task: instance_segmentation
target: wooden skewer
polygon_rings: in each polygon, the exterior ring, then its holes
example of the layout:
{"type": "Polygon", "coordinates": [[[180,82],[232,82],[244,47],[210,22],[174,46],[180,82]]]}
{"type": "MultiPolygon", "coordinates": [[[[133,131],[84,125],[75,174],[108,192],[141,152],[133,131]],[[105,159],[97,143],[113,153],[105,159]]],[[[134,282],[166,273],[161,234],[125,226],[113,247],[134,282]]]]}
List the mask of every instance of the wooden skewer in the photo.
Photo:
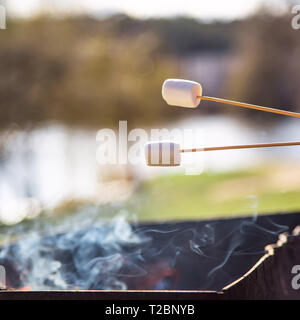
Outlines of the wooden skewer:
{"type": "Polygon", "coordinates": [[[232,105],[245,108],[258,110],[266,112],[278,114],[288,116],[299,118],[300,118],[300,113],[299,113],[283,110],[267,107],[251,104],[240,102],[224,99],[206,96],[198,96],[199,99],[220,103],[232,105]]]}
{"type": "Polygon", "coordinates": [[[225,146],[209,147],[199,148],[185,149],[181,149],[180,152],[182,153],[193,152],[210,151],[225,150],[244,149],[260,148],[273,147],[293,146],[300,146],[300,141],[296,141],[294,142],[287,142],[271,143],[253,144],[241,145],[225,146]]]}

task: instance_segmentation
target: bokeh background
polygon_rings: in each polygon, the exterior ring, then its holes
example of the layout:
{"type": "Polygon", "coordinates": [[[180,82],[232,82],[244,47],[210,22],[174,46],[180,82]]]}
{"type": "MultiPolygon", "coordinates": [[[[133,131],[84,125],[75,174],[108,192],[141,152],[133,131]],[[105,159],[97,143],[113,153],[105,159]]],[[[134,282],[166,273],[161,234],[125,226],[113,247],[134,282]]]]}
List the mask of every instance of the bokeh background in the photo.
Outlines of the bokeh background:
{"type": "Polygon", "coordinates": [[[7,29],[0,32],[0,219],[3,230],[8,230],[7,225],[25,224],[33,227],[39,221],[57,224],[80,212],[87,220],[92,210],[99,219],[110,218],[122,213],[130,220],[145,221],[183,220],[296,211],[300,208],[300,153],[298,147],[259,150],[216,152],[203,156],[203,171],[187,176],[183,167],[179,170],[159,170],[140,165],[99,165],[96,160],[96,152],[99,145],[96,141],[97,131],[103,128],[118,129],[118,121],[128,120],[128,128],[186,128],[203,130],[203,138],[197,145],[218,145],[300,140],[299,120],[276,115],[202,102],[198,109],[192,110],[169,107],[161,98],[161,84],[167,78],[186,78],[201,82],[204,88],[204,94],[300,112],[300,63],[300,31],[291,29],[293,1],[270,1],[256,0],[238,3],[234,1],[163,1],[160,6],[154,2],[127,1],[123,4],[117,1],[32,1],[11,0],[0,2],[7,8],[7,29]]]}

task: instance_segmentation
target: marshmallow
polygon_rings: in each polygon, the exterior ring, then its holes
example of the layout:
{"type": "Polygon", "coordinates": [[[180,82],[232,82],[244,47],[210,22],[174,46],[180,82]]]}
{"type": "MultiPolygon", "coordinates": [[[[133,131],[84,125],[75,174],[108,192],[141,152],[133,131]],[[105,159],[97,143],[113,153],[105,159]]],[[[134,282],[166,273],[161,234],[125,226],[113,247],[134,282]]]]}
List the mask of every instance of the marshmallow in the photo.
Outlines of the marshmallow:
{"type": "Polygon", "coordinates": [[[200,104],[201,99],[197,97],[202,95],[202,88],[200,84],[196,82],[187,80],[177,79],[168,79],[163,83],[162,90],[162,94],[163,98],[169,105],[178,106],[189,108],[195,108],[200,104]]]}
{"type": "Polygon", "coordinates": [[[145,148],[145,152],[146,162],[148,166],[179,166],[181,161],[180,149],[180,145],[177,143],[171,142],[166,141],[166,142],[148,142],[145,148]]]}

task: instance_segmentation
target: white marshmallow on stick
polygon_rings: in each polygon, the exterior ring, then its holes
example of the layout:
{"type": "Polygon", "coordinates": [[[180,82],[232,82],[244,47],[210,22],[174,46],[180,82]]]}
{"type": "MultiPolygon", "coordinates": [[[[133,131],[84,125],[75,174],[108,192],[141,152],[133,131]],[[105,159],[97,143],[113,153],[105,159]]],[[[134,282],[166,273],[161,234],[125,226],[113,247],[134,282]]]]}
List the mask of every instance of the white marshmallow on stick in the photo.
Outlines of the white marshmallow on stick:
{"type": "Polygon", "coordinates": [[[145,151],[146,161],[148,166],[179,166],[181,162],[181,153],[198,152],[218,151],[227,150],[247,149],[260,148],[277,147],[300,146],[300,141],[284,142],[265,143],[257,144],[235,145],[228,146],[206,147],[201,148],[181,149],[179,144],[173,142],[167,141],[162,142],[150,142],[146,144],[145,151]]]}
{"type": "Polygon", "coordinates": [[[202,100],[198,97],[202,95],[202,88],[200,84],[196,82],[187,80],[177,79],[168,79],[163,83],[162,90],[162,94],[163,98],[169,105],[186,107],[187,108],[196,108],[202,100]]]}
{"type": "Polygon", "coordinates": [[[266,112],[288,116],[298,118],[300,118],[300,113],[283,110],[267,107],[246,103],[240,102],[224,99],[206,96],[202,96],[202,88],[200,84],[196,82],[188,80],[178,79],[168,79],[164,81],[162,88],[162,94],[163,98],[169,105],[190,108],[196,108],[199,104],[201,100],[203,100],[226,104],[234,106],[257,110],[266,112]]]}
{"type": "Polygon", "coordinates": [[[180,147],[181,146],[177,143],[166,141],[162,141],[158,142],[150,142],[146,144],[145,151],[146,161],[148,166],[179,166],[181,162],[180,147]]]}

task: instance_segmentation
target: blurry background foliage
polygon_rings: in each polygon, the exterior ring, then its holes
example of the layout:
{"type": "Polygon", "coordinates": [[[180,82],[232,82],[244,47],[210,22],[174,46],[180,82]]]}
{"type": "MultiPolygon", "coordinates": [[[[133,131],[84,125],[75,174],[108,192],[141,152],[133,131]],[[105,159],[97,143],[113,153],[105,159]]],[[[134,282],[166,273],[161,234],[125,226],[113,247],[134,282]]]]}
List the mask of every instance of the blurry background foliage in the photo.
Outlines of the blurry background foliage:
{"type": "MultiPolygon", "coordinates": [[[[300,76],[298,59],[300,50],[299,33],[291,31],[290,16],[275,16],[261,9],[260,13],[240,21],[204,23],[191,18],[181,17],[176,18],[139,20],[123,15],[117,15],[100,19],[85,16],[77,17],[67,17],[58,19],[45,15],[26,20],[14,20],[8,22],[10,28],[1,33],[0,50],[0,123],[2,129],[14,123],[22,127],[31,126],[48,121],[56,121],[74,126],[95,127],[106,125],[115,126],[118,120],[127,119],[133,127],[161,123],[192,114],[189,110],[166,108],[160,94],[161,84],[165,78],[186,76],[180,62],[188,55],[203,53],[230,53],[234,60],[220,86],[211,94],[268,106],[281,107],[295,111],[300,111],[300,96],[297,85],[300,76]]],[[[203,108],[195,112],[230,112],[247,117],[247,111],[241,112],[234,108],[221,108],[203,102],[203,108]]],[[[270,116],[252,112],[254,121],[263,121],[270,116]]]]}
{"type": "Polygon", "coordinates": [[[300,184],[299,149],[293,148],[245,151],[207,155],[203,174],[190,177],[179,172],[163,170],[158,174],[145,166],[144,162],[140,165],[98,165],[95,160],[97,145],[95,139],[96,131],[104,127],[117,129],[119,120],[128,120],[128,129],[139,128],[188,127],[205,131],[205,141],[196,142],[209,145],[250,143],[283,140],[298,140],[300,134],[298,120],[272,114],[218,105],[203,101],[200,108],[194,109],[168,107],[161,97],[161,85],[166,78],[186,78],[201,82],[204,94],[300,112],[300,68],[299,59],[300,51],[299,30],[292,30],[290,10],[275,13],[265,7],[257,9],[256,13],[239,20],[205,22],[189,17],[179,17],[138,19],[122,14],[106,16],[70,15],[56,16],[50,12],[7,21],[8,28],[0,34],[0,223],[14,224],[28,217],[32,219],[42,212],[52,212],[59,218],[78,209],[89,214],[88,206],[95,207],[99,216],[111,216],[113,211],[120,212],[113,206],[121,202],[121,208],[137,215],[139,220],[193,219],[267,213],[296,211],[300,209],[300,184]],[[102,206],[107,202],[112,203],[112,210],[102,206]]]}

